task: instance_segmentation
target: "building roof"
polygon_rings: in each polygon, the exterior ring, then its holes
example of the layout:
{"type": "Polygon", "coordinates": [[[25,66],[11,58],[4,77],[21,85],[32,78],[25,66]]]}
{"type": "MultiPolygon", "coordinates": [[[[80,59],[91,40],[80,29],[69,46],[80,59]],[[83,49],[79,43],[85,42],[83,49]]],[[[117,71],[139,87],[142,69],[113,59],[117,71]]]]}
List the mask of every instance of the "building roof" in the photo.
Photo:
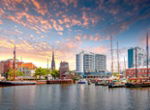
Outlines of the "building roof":
{"type": "Polygon", "coordinates": [[[20,66],[22,67],[30,69],[35,69],[36,67],[34,64],[30,63],[24,63],[20,66]]]}
{"type": "Polygon", "coordinates": [[[82,51],[78,54],[84,54],[97,55],[101,55],[105,56],[107,55],[96,53],[95,53],[87,51],[82,51]]]}

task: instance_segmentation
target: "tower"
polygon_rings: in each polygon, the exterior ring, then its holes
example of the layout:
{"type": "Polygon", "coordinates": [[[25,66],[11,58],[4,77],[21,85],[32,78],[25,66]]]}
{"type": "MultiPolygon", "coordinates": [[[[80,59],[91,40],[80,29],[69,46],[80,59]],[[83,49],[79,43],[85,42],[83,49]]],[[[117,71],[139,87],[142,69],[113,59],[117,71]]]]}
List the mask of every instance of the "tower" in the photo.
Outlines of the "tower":
{"type": "Polygon", "coordinates": [[[52,51],[52,55],[51,68],[53,70],[55,70],[55,60],[54,55],[54,51],[52,51]]]}

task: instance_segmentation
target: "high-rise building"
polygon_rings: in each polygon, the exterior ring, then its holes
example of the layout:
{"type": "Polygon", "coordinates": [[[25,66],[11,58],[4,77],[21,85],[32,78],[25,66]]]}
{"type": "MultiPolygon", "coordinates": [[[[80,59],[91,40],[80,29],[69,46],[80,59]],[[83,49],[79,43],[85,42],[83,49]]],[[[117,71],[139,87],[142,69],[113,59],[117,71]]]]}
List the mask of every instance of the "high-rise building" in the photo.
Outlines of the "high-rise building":
{"type": "Polygon", "coordinates": [[[143,49],[139,47],[136,47],[128,49],[128,68],[132,68],[137,66],[137,67],[145,65],[144,64],[145,57],[145,53],[144,49],[143,49]]]}
{"type": "Polygon", "coordinates": [[[100,72],[104,72],[102,73],[106,72],[106,56],[101,54],[95,54],[91,52],[87,52],[84,51],[80,52],[80,53],[76,55],[76,71],[80,73],[85,73],[100,72]]]}
{"type": "Polygon", "coordinates": [[[52,55],[51,68],[53,70],[55,70],[55,61],[54,52],[53,50],[52,55]]]}
{"type": "Polygon", "coordinates": [[[63,63],[61,60],[59,71],[61,79],[63,76],[64,78],[67,73],[68,71],[69,73],[69,66],[68,62],[63,61],[63,63]]]}
{"type": "Polygon", "coordinates": [[[106,72],[106,56],[104,55],[99,54],[95,54],[95,71],[98,72],[102,72],[102,73],[106,72]]]}

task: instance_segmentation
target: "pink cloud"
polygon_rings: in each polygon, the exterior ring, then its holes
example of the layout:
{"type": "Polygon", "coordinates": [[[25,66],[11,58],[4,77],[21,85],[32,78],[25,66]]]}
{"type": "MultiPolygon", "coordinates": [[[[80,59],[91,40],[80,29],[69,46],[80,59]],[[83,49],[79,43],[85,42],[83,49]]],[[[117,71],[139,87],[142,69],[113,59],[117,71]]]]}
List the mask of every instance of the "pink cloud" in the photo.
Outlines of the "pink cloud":
{"type": "Polygon", "coordinates": [[[78,35],[74,38],[79,41],[98,41],[109,40],[110,39],[109,36],[102,36],[98,34],[93,35],[89,35],[83,34],[85,35],[78,35]]]}
{"type": "Polygon", "coordinates": [[[0,24],[4,24],[3,23],[0,19],[0,24]]]}
{"type": "Polygon", "coordinates": [[[48,11],[46,4],[42,4],[42,5],[36,0],[31,0],[33,4],[36,8],[36,11],[42,15],[44,15],[49,12],[48,11]]]}
{"type": "Polygon", "coordinates": [[[74,7],[77,7],[77,2],[78,4],[77,0],[61,0],[61,2],[65,4],[67,6],[71,5],[72,3],[74,7]]]}

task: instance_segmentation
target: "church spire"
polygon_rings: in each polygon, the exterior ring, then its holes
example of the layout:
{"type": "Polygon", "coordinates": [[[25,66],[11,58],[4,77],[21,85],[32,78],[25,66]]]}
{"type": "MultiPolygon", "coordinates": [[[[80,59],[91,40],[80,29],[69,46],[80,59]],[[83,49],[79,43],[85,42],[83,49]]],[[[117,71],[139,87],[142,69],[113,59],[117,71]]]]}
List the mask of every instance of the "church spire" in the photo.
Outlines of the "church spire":
{"type": "Polygon", "coordinates": [[[52,55],[51,68],[53,70],[55,70],[55,60],[54,55],[54,51],[52,51],[52,55]]]}

